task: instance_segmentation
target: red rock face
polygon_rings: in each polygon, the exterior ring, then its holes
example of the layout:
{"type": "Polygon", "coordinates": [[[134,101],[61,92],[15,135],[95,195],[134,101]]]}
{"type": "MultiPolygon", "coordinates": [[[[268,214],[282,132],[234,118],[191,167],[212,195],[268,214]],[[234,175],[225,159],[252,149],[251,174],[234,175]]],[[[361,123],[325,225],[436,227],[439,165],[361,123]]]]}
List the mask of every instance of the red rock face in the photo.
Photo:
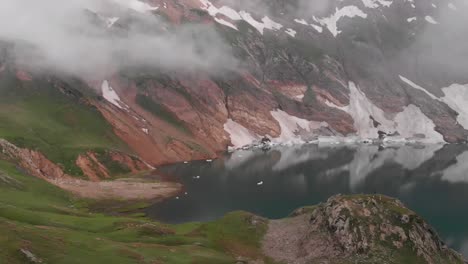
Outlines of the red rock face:
{"type": "Polygon", "coordinates": [[[90,152],[89,152],[85,155],[81,155],[77,158],[76,163],[76,164],[83,172],[89,179],[91,181],[97,182],[101,180],[101,179],[110,178],[109,172],[106,167],[99,162],[94,153],[90,152]]]}
{"type": "Polygon", "coordinates": [[[19,80],[26,81],[32,81],[32,76],[28,73],[25,71],[21,70],[17,70],[16,75],[16,76],[19,80]]]}
{"type": "Polygon", "coordinates": [[[134,83],[115,78],[109,83],[119,93],[122,100],[129,107],[128,111],[120,109],[104,101],[96,101],[92,102],[114,128],[115,133],[122,139],[144,160],[153,165],[158,165],[195,159],[206,159],[215,157],[217,153],[223,151],[227,142],[224,133],[223,125],[227,120],[227,113],[224,105],[222,92],[216,84],[208,80],[186,79],[177,83],[179,89],[183,89],[183,94],[153,81],[147,83],[146,91],[139,91],[134,83]],[[157,102],[170,112],[185,128],[181,128],[150,112],[137,103],[137,94],[141,94],[157,102]]]}

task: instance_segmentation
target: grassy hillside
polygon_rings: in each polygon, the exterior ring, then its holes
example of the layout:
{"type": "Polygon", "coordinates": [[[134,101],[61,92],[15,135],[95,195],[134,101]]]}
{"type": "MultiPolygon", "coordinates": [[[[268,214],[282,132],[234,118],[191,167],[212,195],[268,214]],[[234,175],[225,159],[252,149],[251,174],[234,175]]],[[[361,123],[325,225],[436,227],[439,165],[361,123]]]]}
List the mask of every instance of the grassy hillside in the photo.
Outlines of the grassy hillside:
{"type": "Polygon", "coordinates": [[[266,223],[253,221],[257,217],[241,212],[233,213],[216,222],[204,224],[196,223],[174,226],[157,223],[141,217],[113,217],[89,212],[83,202],[75,199],[63,191],[41,180],[21,174],[14,165],[0,160],[0,264],[28,263],[28,253],[46,263],[200,263],[235,263],[235,259],[229,252],[249,258],[263,258],[259,250],[260,240],[266,229],[266,223]]]}
{"type": "Polygon", "coordinates": [[[4,138],[18,146],[30,148],[39,150],[54,162],[62,165],[67,173],[74,175],[82,175],[81,171],[74,163],[79,154],[91,149],[126,149],[125,144],[114,135],[111,127],[104,119],[97,110],[90,107],[82,102],[81,92],[71,89],[69,84],[63,83],[59,86],[70,89],[64,92],[45,80],[38,80],[33,82],[23,82],[18,80],[13,76],[3,75],[0,79],[0,138],[4,138]]]}

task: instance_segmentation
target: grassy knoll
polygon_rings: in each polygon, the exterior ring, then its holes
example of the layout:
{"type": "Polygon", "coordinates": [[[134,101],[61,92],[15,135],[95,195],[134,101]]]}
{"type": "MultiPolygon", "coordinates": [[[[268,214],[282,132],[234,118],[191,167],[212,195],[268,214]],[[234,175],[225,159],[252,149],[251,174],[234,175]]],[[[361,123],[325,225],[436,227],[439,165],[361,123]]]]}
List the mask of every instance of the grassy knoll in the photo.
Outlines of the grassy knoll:
{"type": "Polygon", "coordinates": [[[12,164],[0,160],[0,264],[27,263],[28,257],[21,250],[29,252],[45,263],[194,263],[235,263],[235,256],[253,259],[263,258],[259,250],[260,240],[266,230],[266,223],[257,217],[241,212],[233,213],[218,221],[204,224],[194,223],[174,226],[157,223],[141,217],[111,216],[89,212],[81,201],[74,198],[65,192],[41,180],[23,174],[12,164]]]}

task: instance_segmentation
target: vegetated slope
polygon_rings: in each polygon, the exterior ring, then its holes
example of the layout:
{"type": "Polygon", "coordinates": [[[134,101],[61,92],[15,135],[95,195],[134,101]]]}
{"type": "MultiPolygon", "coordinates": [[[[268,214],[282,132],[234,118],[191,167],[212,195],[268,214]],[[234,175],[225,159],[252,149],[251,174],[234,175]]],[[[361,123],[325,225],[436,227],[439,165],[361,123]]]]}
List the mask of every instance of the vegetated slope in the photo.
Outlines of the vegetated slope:
{"type": "Polygon", "coordinates": [[[244,212],[233,212],[216,221],[207,223],[190,223],[179,225],[168,225],[151,221],[136,212],[144,203],[120,207],[117,213],[124,216],[110,216],[88,211],[89,201],[76,199],[58,188],[38,179],[22,174],[13,164],[1,161],[0,169],[0,263],[101,263],[107,261],[114,263],[307,263],[316,261],[334,263],[374,263],[382,261],[388,263],[463,263],[460,256],[444,246],[434,231],[419,217],[395,200],[380,195],[366,196],[338,196],[321,205],[300,209],[290,217],[280,220],[269,220],[244,212]]]}
{"type": "MultiPolygon", "coordinates": [[[[64,172],[73,175],[84,175],[75,163],[79,155],[90,150],[104,150],[127,151],[128,147],[113,132],[111,127],[97,110],[88,104],[83,89],[79,90],[66,82],[58,80],[38,78],[33,81],[27,81],[17,78],[14,73],[3,73],[0,77],[0,137],[9,141],[19,147],[39,150],[51,160],[64,167],[64,172]]],[[[75,81],[74,85],[79,86],[79,82],[75,81]]]]}
{"type": "MultiPolygon", "coordinates": [[[[128,216],[116,217],[89,212],[86,208],[89,203],[85,200],[78,200],[60,189],[40,180],[20,173],[12,164],[1,161],[0,166],[0,239],[0,263],[102,263],[107,261],[114,263],[235,263],[235,254],[245,252],[247,257],[263,258],[260,248],[260,239],[267,227],[263,219],[252,225],[251,220],[259,218],[249,214],[239,212],[230,214],[216,222],[204,224],[196,223],[174,226],[153,222],[136,214],[128,216]]],[[[119,208],[120,213],[136,211],[143,203],[119,208]]]]}

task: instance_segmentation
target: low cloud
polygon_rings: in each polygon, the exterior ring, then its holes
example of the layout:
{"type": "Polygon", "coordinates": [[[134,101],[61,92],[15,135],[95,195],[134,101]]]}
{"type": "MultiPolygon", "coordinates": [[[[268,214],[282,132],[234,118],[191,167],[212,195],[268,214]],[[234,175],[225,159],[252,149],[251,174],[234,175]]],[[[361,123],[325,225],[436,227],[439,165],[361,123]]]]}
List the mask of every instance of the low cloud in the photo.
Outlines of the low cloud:
{"type": "Polygon", "coordinates": [[[151,6],[135,0],[124,1],[120,0],[43,0],[39,1],[21,0],[0,0],[0,40],[16,43],[14,53],[17,63],[36,69],[58,71],[84,77],[97,77],[130,67],[154,67],[166,70],[187,71],[200,70],[209,72],[214,74],[236,68],[237,62],[231,53],[231,49],[210,25],[192,25],[174,27],[166,24],[157,16],[151,13],[151,6]],[[106,24],[107,18],[120,17],[111,29],[106,24]],[[125,21],[125,27],[121,28],[117,25],[121,21],[125,21]]]}
{"type": "Polygon", "coordinates": [[[252,12],[261,15],[271,15],[277,13],[274,11],[280,10],[284,11],[290,15],[294,16],[298,18],[310,18],[313,16],[319,16],[325,14],[329,9],[333,1],[329,0],[268,0],[270,1],[262,0],[220,0],[220,4],[223,4],[234,8],[238,10],[243,10],[252,12]]]}

